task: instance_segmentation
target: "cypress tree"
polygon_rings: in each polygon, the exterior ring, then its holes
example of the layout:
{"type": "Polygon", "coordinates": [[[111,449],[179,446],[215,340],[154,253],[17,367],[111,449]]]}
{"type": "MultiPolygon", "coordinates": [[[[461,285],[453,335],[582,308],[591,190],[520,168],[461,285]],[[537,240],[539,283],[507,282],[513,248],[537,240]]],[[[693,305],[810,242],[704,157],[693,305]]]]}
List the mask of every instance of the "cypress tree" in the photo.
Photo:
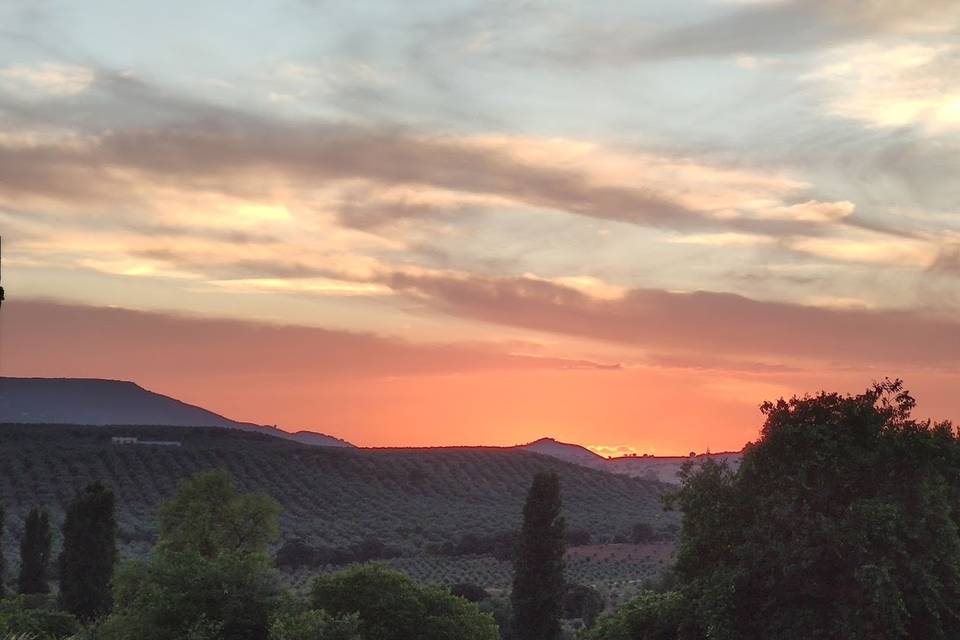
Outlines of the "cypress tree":
{"type": "Polygon", "coordinates": [[[112,606],[111,581],[116,554],[116,527],[114,511],[114,496],[111,490],[101,483],[96,482],[89,485],[76,497],[67,510],[63,528],[63,550],[59,558],[60,578],[60,606],[83,621],[91,621],[110,612],[112,606]]]}
{"type": "Polygon", "coordinates": [[[4,519],[5,514],[2,506],[0,506],[0,598],[5,597],[4,575],[5,571],[5,564],[2,541],[3,537],[4,519]]]}
{"type": "Polygon", "coordinates": [[[51,546],[51,535],[48,514],[35,507],[29,512],[20,546],[20,554],[21,560],[18,584],[18,589],[21,594],[28,594],[47,593],[49,589],[47,578],[51,546]]]}
{"type": "Polygon", "coordinates": [[[559,479],[555,473],[540,472],[534,478],[524,508],[522,529],[514,560],[514,578],[511,598],[513,608],[516,637],[520,640],[558,640],[561,634],[560,621],[561,605],[564,589],[563,567],[564,543],[564,520],[561,514],[561,503],[559,479]]]}

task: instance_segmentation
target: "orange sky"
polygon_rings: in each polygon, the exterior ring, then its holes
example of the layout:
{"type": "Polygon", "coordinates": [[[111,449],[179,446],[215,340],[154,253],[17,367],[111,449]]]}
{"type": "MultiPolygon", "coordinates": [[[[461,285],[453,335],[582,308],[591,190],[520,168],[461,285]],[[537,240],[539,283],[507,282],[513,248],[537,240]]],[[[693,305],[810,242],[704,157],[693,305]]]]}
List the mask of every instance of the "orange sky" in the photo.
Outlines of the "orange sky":
{"type": "Polygon", "coordinates": [[[125,378],[152,389],[242,420],[324,432],[364,446],[512,445],[548,436],[589,446],[606,455],[631,452],[666,455],[737,449],[757,435],[761,418],[757,407],[763,400],[824,389],[856,392],[887,373],[905,376],[920,402],[918,414],[944,418],[957,415],[956,378],[951,372],[897,365],[888,372],[881,368],[801,370],[756,367],[684,366],[675,363],[641,364],[607,369],[590,362],[510,353],[507,345],[495,343],[416,343],[367,334],[39,302],[12,301],[2,308],[2,371],[5,375],[125,378]]]}
{"type": "Polygon", "coordinates": [[[2,374],[127,379],[239,419],[318,429],[364,445],[514,444],[547,435],[612,451],[667,453],[738,448],[757,433],[761,400],[824,389],[859,392],[880,376],[902,377],[918,396],[920,413],[960,419],[960,54],[960,3],[941,0],[675,1],[373,3],[265,2],[141,3],[105,0],[110,10],[90,11],[85,3],[0,2],[0,233],[3,237],[2,374]]]}

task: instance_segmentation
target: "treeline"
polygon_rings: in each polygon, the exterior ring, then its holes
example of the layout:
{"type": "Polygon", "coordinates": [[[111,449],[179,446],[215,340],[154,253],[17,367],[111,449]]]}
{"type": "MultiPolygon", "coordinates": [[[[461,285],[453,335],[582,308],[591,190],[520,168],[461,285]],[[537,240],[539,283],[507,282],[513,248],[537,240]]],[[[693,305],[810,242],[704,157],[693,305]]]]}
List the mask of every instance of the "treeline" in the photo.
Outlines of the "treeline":
{"type": "MultiPolygon", "coordinates": [[[[67,509],[62,527],[63,548],[57,560],[58,589],[55,599],[47,598],[50,588],[52,531],[47,513],[36,507],[30,511],[20,543],[20,567],[17,579],[17,596],[0,601],[0,632],[4,631],[54,637],[70,634],[80,628],[80,623],[93,621],[108,613],[112,606],[111,584],[116,556],[116,526],[114,516],[114,498],[111,490],[100,483],[93,483],[75,497],[67,509]]],[[[0,597],[7,595],[3,579],[5,563],[0,554],[0,597]]],[[[0,533],[3,529],[3,512],[0,508],[0,533]]]]}
{"type": "Polygon", "coordinates": [[[806,640],[812,638],[845,640],[960,639],[960,442],[952,423],[914,420],[911,415],[916,403],[900,382],[886,380],[855,396],[827,393],[762,405],[765,421],[758,441],[747,448],[738,471],[712,461],[683,470],[681,487],[667,502],[682,511],[682,536],[670,579],[601,620],[583,637],[589,640],[806,640]]]}
{"type": "Polygon", "coordinates": [[[388,545],[378,538],[370,536],[359,542],[344,548],[338,548],[311,545],[303,539],[290,540],[282,544],[275,553],[275,566],[285,569],[315,568],[333,565],[336,566],[354,563],[363,563],[378,560],[386,560],[402,556],[402,552],[399,548],[388,545]]]}
{"type": "MultiPolygon", "coordinates": [[[[160,449],[111,445],[111,436],[131,435],[131,428],[28,425],[20,426],[0,425],[0,501],[7,509],[7,525],[18,538],[33,503],[43,503],[59,527],[63,497],[97,479],[110,485],[116,496],[120,557],[146,556],[158,540],[156,509],[174,494],[180,481],[208,469],[225,468],[245,491],[265,492],[282,504],[281,525],[285,539],[299,538],[316,547],[344,550],[365,539],[374,538],[402,551],[405,558],[424,554],[425,548],[470,532],[487,536],[519,528],[518,516],[533,470],[556,471],[563,481],[565,513],[571,528],[591,531],[594,541],[607,542],[616,533],[627,533],[638,520],[655,523],[679,520],[663,514],[659,504],[664,485],[577,466],[524,451],[487,449],[444,449],[425,451],[350,450],[308,446],[268,436],[225,429],[136,427],[136,435],[151,439],[183,441],[183,447],[160,449]]],[[[14,565],[18,548],[9,535],[3,549],[14,565]]]]}
{"type": "MultiPolygon", "coordinates": [[[[540,473],[535,477],[524,511],[523,530],[512,538],[516,575],[510,599],[492,599],[481,586],[456,584],[452,589],[417,585],[404,575],[377,565],[359,564],[338,573],[316,577],[306,599],[282,590],[273,566],[290,560],[317,562],[317,548],[289,542],[272,558],[268,547],[278,537],[280,505],[264,494],[238,492],[225,470],[200,473],[184,483],[159,509],[159,540],[149,559],[116,563],[116,529],[113,494],[100,483],[90,484],[69,507],[63,525],[63,550],[59,559],[58,593],[49,596],[50,521],[39,509],[31,513],[21,546],[20,595],[0,600],[0,634],[25,634],[33,640],[53,640],[71,636],[88,640],[317,640],[491,640],[498,638],[534,639],[527,631],[533,625],[557,626],[562,615],[580,615],[593,621],[603,606],[595,591],[563,583],[564,522],[560,514],[559,478],[553,473],[540,473]],[[545,602],[551,606],[545,616],[542,610],[545,602]]],[[[382,543],[367,540],[349,551],[351,559],[363,561],[390,553],[382,543]]]]}
{"type": "MultiPolygon", "coordinates": [[[[160,537],[150,559],[122,563],[110,572],[112,502],[102,485],[77,498],[64,524],[59,596],[12,597],[0,602],[0,633],[26,633],[43,640],[79,633],[76,640],[562,640],[575,632],[565,619],[580,615],[579,640],[955,639],[960,631],[960,441],[951,423],[913,420],[914,401],[899,381],[885,381],[856,396],[827,393],[762,405],[765,420],[758,441],[747,448],[737,471],[711,460],[684,468],[681,487],[666,498],[666,507],[682,511],[682,526],[675,564],[663,579],[620,608],[597,617],[604,604],[590,588],[567,584],[564,579],[565,524],[558,476],[547,471],[535,475],[524,504],[521,527],[513,542],[513,586],[506,597],[492,597],[479,585],[424,586],[376,564],[362,564],[315,578],[306,597],[280,590],[269,546],[278,536],[279,505],[263,494],[237,492],[226,471],[205,472],[184,483],[160,511],[160,537]],[[67,555],[67,546],[85,553],[67,555]]],[[[42,534],[32,553],[43,559],[42,534]]],[[[40,513],[31,531],[44,533],[40,513]]]]}
{"type": "MultiPolygon", "coordinates": [[[[506,531],[489,535],[470,533],[462,535],[458,540],[426,545],[427,552],[436,555],[451,557],[488,555],[502,561],[507,561],[513,558],[520,535],[520,531],[506,531]]],[[[647,522],[637,522],[627,533],[619,533],[605,540],[617,544],[643,544],[661,542],[675,539],[679,533],[679,527],[671,523],[658,530],[647,522]]],[[[588,529],[565,529],[564,534],[564,543],[567,548],[591,545],[594,541],[594,537],[588,529]]]]}

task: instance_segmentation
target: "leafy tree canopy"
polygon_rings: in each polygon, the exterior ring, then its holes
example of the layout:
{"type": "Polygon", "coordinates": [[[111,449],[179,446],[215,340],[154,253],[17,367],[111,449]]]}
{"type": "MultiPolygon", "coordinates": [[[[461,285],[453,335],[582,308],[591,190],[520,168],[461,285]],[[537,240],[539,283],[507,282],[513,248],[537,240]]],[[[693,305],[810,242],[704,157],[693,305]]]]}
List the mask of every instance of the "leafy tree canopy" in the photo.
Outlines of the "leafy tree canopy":
{"type": "Polygon", "coordinates": [[[690,614],[679,628],[681,637],[729,639],[884,638],[960,638],[960,493],[960,446],[951,424],[915,420],[910,415],[916,403],[899,381],[886,380],[855,396],[827,393],[761,405],[765,420],[759,441],[748,447],[737,473],[711,461],[698,468],[688,467],[673,502],[683,510],[683,531],[675,569],[690,614]]]}
{"type": "Polygon", "coordinates": [[[279,508],[268,496],[239,494],[225,470],[215,470],[201,473],[182,483],[174,497],[160,507],[161,535],[155,555],[147,562],[129,562],[117,572],[115,583],[116,610],[104,624],[102,635],[109,640],[136,638],[140,640],[266,640],[278,591],[276,577],[270,567],[266,549],[278,530],[279,508]]]}
{"type": "Polygon", "coordinates": [[[19,638],[37,640],[51,640],[72,635],[81,628],[75,617],[67,613],[55,611],[42,607],[30,607],[23,596],[0,600],[0,638],[19,638]]]}
{"type": "Polygon", "coordinates": [[[496,640],[500,637],[492,616],[480,612],[476,604],[470,603],[438,587],[420,587],[404,574],[376,565],[362,565],[316,579],[312,588],[311,602],[314,608],[324,610],[335,617],[357,613],[359,617],[361,637],[371,640],[496,640]]]}
{"type": "Polygon", "coordinates": [[[331,616],[324,611],[310,610],[293,615],[285,615],[277,617],[270,627],[269,640],[362,640],[359,630],[359,617],[355,614],[337,618],[331,616]]]}
{"type": "Polygon", "coordinates": [[[276,582],[261,556],[253,554],[223,554],[215,558],[206,558],[193,551],[177,553],[160,553],[148,562],[132,562],[120,566],[115,581],[116,611],[105,621],[101,634],[105,640],[179,640],[183,638],[198,640],[263,640],[267,638],[271,614],[277,594],[276,582]]]}
{"type": "Polygon", "coordinates": [[[239,494],[231,477],[225,470],[219,469],[200,473],[181,483],[175,496],[160,507],[160,543],[163,549],[174,551],[193,551],[207,558],[214,558],[223,553],[237,553],[266,552],[269,543],[278,538],[280,506],[266,494],[239,494]]]}

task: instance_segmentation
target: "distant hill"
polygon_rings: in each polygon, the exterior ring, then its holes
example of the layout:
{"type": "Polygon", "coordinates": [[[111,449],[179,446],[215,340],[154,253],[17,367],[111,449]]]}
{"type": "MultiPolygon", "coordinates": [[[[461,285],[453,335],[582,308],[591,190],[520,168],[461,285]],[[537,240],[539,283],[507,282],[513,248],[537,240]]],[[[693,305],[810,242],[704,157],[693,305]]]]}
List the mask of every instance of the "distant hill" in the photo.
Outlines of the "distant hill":
{"type": "Polygon", "coordinates": [[[546,437],[524,445],[520,445],[516,448],[546,455],[579,465],[600,469],[604,468],[606,459],[580,445],[565,443],[546,437]]]}
{"type": "Polygon", "coordinates": [[[701,454],[694,457],[682,456],[629,456],[613,458],[605,458],[580,445],[560,442],[552,438],[542,438],[531,443],[517,446],[513,448],[535,452],[594,469],[672,484],[679,483],[678,474],[683,464],[692,460],[695,464],[710,459],[727,461],[734,469],[739,466],[741,456],[740,452],[728,452],[712,454],[701,454]]]}
{"type": "Polygon", "coordinates": [[[603,468],[610,472],[673,484],[679,484],[678,473],[686,462],[691,461],[695,464],[699,464],[709,459],[717,461],[724,461],[734,469],[738,468],[743,454],[739,452],[714,453],[700,454],[694,457],[682,456],[673,457],[639,456],[630,456],[607,459],[603,468]]]}
{"type": "MultiPolygon", "coordinates": [[[[49,508],[55,531],[59,531],[64,507],[79,488],[91,481],[102,480],[114,488],[117,498],[119,538],[123,555],[144,555],[157,537],[157,505],[173,494],[177,483],[203,469],[226,467],[244,490],[265,491],[282,504],[282,539],[300,538],[317,547],[344,548],[372,537],[402,550],[401,565],[414,573],[441,570],[450,580],[468,581],[476,567],[496,564],[493,559],[451,561],[431,554],[430,547],[460,540],[465,534],[492,536],[520,528],[523,503],[533,475],[539,470],[552,470],[560,475],[564,510],[569,529],[589,531],[595,542],[609,542],[618,536],[629,536],[634,524],[645,521],[660,531],[676,527],[676,514],[662,512],[659,498],[666,485],[602,472],[521,450],[497,448],[375,449],[312,447],[260,433],[221,428],[139,427],[44,425],[9,425],[0,427],[0,503],[6,508],[6,532],[3,538],[7,558],[13,563],[27,511],[36,504],[49,508]],[[162,447],[145,444],[113,444],[112,437],[133,435],[143,440],[178,441],[182,446],[162,447]]],[[[496,576],[506,570],[499,563],[496,576]]],[[[503,580],[491,577],[488,584],[503,580]]],[[[643,570],[656,571],[655,564],[643,570]]]]}
{"type": "Polygon", "coordinates": [[[293,439],[307,444],[327,446],[353,446],[342,440],[322,434],[303,431],[293,435],[275,428],[236,421],[202,408],[147,390],[132,382],[100,379],[50,378],[18,378],[0,377],[0,423],[37,424],[127,425],[132,426],[158,425],[182,427],[215,427],[262,431],[278,437],[293,439]]]}

